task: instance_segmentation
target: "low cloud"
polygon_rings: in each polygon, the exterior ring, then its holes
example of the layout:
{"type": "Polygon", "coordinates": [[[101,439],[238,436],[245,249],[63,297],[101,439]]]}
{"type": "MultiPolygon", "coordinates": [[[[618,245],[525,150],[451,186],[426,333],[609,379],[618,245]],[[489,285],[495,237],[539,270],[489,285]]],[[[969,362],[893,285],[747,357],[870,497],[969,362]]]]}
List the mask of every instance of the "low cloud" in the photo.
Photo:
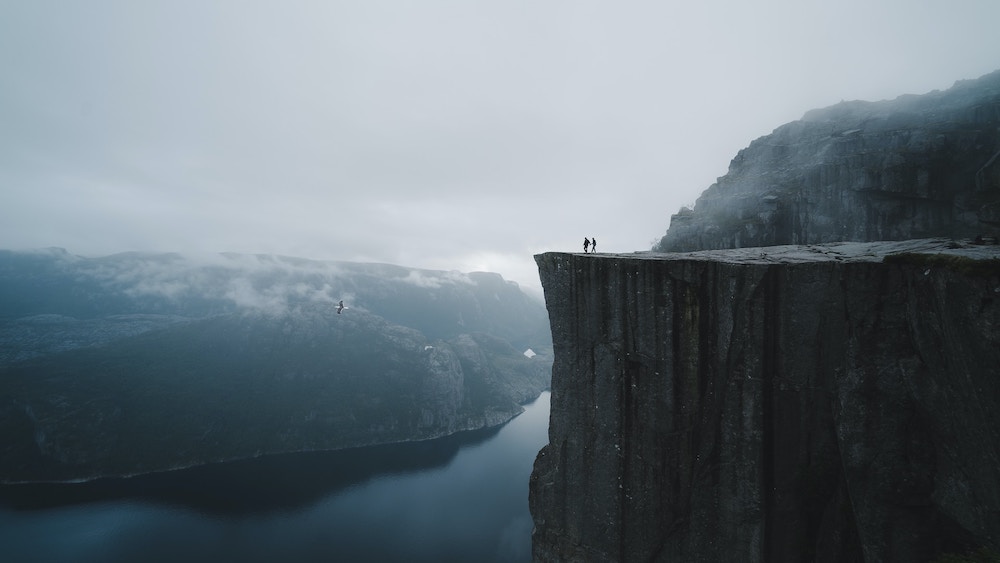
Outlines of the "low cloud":
{"type": "Polygon", "coordinates": [[[363,308],[363,303],[357,303],[358,276],[381,277],[388,281],[429,289],[436,289],[451,285],[475,285],[467,273],[456,271],[442,271],[399,268],[382,264],[372,264],[316,261],[271,255],[227,254],[184,255],[170,254],[127,253],[92,259],[84,259],[62,252],[62,260],[75,274],[96,280],[103,285],[133,298],[156,297],[176,301],[191,299],[219,302],[239,309],[277,315],[317,306],[334,306],[342,299],[349,307],[363,308]]]}
{"type": "Polygon", "coordinates": [[[432,275],[418,270],[410,270],[407,276],[400,280],[405,283],[417,286],[417,287],[434,289],[442,287],[443,285],[472,284],[474,283],[467,274],[455,271],[443,272],[436,272],[432,275]]]}
{"type": "Polygon", "coordinates": [[[174,254],[125,254],[86,262],[83,271],[87,275],[132,297],[154,296],[174,300],[194,298],[227,302],[239,308],[274,314],[286,313],[304,304],[335,303],[346,296],[337,294],[335,288],[343,273],[336,264],[263,255],[259,256],[234,254],[185,257],[174,254]]]}

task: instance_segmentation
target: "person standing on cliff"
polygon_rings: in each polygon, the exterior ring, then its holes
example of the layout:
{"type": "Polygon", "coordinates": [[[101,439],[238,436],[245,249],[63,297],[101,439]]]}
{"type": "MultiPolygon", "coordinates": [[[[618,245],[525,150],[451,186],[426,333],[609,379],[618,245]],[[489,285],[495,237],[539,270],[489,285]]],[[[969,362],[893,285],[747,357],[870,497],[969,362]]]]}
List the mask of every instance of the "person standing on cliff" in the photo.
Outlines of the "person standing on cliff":
{"type": "Polygon", "coordinates": [[[596,253],[596,238],[592,238],[591,241],[591,251],[592,253],[596,253]]]}
{"type": "Polygon", "coordinates": [[[589,246],[590,242],[588,238],[585,237],[583,243],[584,253],[587,253],[588,251],[589,246]]]}

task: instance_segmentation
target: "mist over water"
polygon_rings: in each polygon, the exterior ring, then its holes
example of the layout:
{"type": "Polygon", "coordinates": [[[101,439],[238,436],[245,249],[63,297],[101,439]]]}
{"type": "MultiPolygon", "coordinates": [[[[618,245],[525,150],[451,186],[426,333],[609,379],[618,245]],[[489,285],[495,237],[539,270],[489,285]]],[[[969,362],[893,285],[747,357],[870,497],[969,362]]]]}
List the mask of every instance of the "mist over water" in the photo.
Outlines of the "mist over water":
{"type": "Polygon", "coordinates": [[[5,560],[50,562],[206,561],[530,561],[531,520],[527,505],[528,481],[535,455],[547,440],[549,393],[543,393],[524,413],[500,429],[470,433],[432,441],[337,452],[285,455],[122,480],[105,480],[86,484],[0,487],[0,546],[5,560]]]}

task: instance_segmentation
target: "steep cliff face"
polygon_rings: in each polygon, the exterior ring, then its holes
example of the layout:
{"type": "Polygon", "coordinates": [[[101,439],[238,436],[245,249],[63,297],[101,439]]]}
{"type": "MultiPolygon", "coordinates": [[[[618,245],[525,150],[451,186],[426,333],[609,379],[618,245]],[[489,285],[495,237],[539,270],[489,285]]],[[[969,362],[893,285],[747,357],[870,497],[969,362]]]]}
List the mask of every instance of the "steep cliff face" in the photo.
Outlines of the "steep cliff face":
{"type": "Polygon", "coordinates": [[[1000,248],[926,240],[901,243],[860,243],[670,254],[588,255],[549,253],[536,256],[550,317],[554,346],[549,444],[538,454],[530,486],[535,561],[922,561],[935,554],[983,546],[1000,550],[1000,248]]]}
{"type": "Polygon", "coordinates": [[[957,238],[1000,234],[1000,70],[978,79],[959,82],[950,90],[877,102],[847,102],[807,113],[801,120],[781,126],[771,134],[755,140],[732,160],[728,172],[698,198],[694,209],[685,209],[672,217],[669,230],[653,250],[676,251],[852,241],[899,240],[939,236],[957,238]]]}

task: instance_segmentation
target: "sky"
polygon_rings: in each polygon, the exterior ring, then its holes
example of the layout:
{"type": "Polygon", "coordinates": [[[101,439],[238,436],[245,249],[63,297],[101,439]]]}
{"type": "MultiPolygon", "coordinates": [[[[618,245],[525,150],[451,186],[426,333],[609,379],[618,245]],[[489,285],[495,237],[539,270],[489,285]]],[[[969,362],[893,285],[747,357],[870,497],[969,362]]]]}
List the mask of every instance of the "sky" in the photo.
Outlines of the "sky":
{"type": "Polygon", "coordinates": [[[813,109],[848,100],[878,100],[942,89],[1000,68],[1000,3],[996,0],[684,0],[287,0],[277,1],[147,0],[0,0],[0,248],[20,250],[57,246],[86,257],[127,251],[268,253],[315,259],[389,263],[426,269],[497,272],[530,290],[540,286],[532,255],[547,251],[580,251],[583,237],[595,237],[601,252],[645,251],[668,229],[670,217],[726,173],[730,160],[753,140],[813,109]]]}

